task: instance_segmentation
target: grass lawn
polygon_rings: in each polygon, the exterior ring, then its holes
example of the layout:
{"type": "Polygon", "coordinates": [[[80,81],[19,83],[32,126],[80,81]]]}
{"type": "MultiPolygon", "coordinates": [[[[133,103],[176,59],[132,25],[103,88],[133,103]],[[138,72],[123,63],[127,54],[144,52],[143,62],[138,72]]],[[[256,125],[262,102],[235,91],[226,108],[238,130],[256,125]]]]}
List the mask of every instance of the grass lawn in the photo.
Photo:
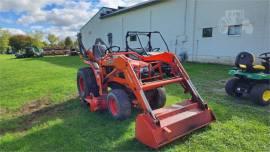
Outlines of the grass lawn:
{"type": "MultiPolygon", "coordinates": [[[[76,81],[76,75],[77,69],[83,65],[78,57],[66,57],[62,56],[27,59],[16,59],[12,56],[4,55],[0,55],[0,147],[1,151],[147,151],[151,150],[134,139],[135,122],[135,118],[139,111],[135,109],[131,118],[122,122],[113,120],[107,112],[101,113],[90,113],[88,109],[80,104],[77,96],[76,81]]],[[[216,114],[217,121],[209,126],[199,130],[166,146],[161,148],[162,151],[270,151],[270,106],[266,107],[261,107],[254,104],[246,99],[237,99],[227,96],[224,91],[224,84],[229,77],[227,73],[229,66],[210,64],[186,63],[185,66],[196,86],[201,94],[216,114]]],[[[179,86],[175,85],[171,85],[166,88],[167,91],[168,105],[185,98],[179,86]]]]}

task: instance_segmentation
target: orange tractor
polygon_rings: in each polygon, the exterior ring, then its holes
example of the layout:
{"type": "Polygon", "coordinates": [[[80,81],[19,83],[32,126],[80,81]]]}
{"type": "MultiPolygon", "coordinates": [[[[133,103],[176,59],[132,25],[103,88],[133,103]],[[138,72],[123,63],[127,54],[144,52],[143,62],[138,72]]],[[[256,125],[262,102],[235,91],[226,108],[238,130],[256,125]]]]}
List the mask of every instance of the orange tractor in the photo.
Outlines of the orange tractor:
{"type": "Polygon", "coordinates": [[[101,39],[97,39],[91,51],[84,48],[82,40],[81,34],[78,34],[78,39],[81,55],[84,61],[88,66],[78,70],[77,79],[77,85],[81,101],[85,103],[89,106],[91,112],[107,109],[114,118],[118,120],[123,120],[127,118],[131,115],[131,107],[140,108],[143,112],[136,117],[136,138],[142,143],[152,148],[158,148],[197,129],[204,127],[215,120],[214,114],[198,93],[185,70],[177,57],[173,54],[169,52],[161,52],[161,48],[154,48],[151,43],[162,44],[152,40],[153,37],[159,37],[167,50],[169,50],[166,42],[160,32],[127,32],[126,39],[126,49],[121,51],[119,46],[112,46],[112,35],[109,35],[109,40],[110,46],[107,46],[101,39]],[[166,100],[165,86],[174,83],[180,84],[184,88],[185,92],[190,94],[191,98],[179,103],[177,103],[169,107],[164,107],[166,100]],[[131,47],[131,43],[139,42],[137,46],[131,47]],[[145,47],[143,47],[143,42],[148,40],[145,47]]]}

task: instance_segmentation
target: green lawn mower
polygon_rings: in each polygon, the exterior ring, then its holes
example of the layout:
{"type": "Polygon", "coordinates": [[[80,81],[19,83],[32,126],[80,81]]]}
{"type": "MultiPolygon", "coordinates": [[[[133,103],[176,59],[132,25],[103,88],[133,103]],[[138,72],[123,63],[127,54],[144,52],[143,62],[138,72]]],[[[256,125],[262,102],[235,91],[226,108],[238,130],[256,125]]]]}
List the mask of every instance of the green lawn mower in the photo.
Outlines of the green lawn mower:
{"type": "Polygon", "coordinates": [[[228,95],[236,97],[241,97],[247,94],[249,98],[256,103],[260,105],[265,106],[270,104],[270,52],[268,52],[261,54],[258,58],[262,60],[262,61],[261,65],[255,65],[255,57],[251,53],[245,52],[241,52],[236,58],[235,65],[236,67],[229,71],[230,76],[231,75],[235,77],[231,79],[226,83],[225,89],[228,95]]]}
{"type": "Polygon", "coordinates": [[[38,48],[34,46],[32,47],[26,47],[22,50],[15,54],[15,57],[18,58],[24,58],[39,57],[43,57],[43,50],[38,48]]]}

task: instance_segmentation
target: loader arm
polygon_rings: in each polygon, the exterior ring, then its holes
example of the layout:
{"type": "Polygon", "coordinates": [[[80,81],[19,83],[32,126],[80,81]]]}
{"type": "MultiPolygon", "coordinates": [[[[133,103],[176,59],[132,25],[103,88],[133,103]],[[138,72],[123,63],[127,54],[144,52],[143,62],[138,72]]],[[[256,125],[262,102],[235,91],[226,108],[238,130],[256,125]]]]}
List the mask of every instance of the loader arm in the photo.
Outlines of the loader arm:
{"type": "Polygon", "coordinates": [[[200,101],[201,106],[207,108],[207,105],[202,98],[195,87],[186,71],[181,63],[178,58],[174,54],[165,52],[166,53],[164,53],[157,55],[148,57],[144,57],[143,61],[154,61],[156,60],[165,62],[169,64],[170,64],[176,68],[177,72],[179,72],[181,75],[181,80],[175,82],[180,82],[181,86],[182,84],[186,90],[186,91],[190,92],[192,96],[196,98],[199,103],[200,101]]]}
{"type": "Polygon", "coordinates": [[[135,95],[139,105],[144,112],[145,113],[149,113],[153,119],[157,122],[158,121],[152,110],[146,97],[144,91],[145,91],[168,85],[168,84],[177,83],[181,84],[192,96],[196,102],[200,104],[202,108],[207,108],[207,104],[205,103],[192,83],[187,73],[180,62],[174,54],[168,53],[162,53],[161,55],[157,55],[148,57],[145,57],[141,60],[146,61],[161,61],[165,63],[171,64],[171,66],[175,67],[175,72],[179,75],[171,78],[160,80],[144,83],[139,80],[135,72],[134,73],[134,68],[132,62],[138,62],[132,60],[124,55],[117,55],[110,58],[111,60],[105,62],[104,66],[112,66],[116,69],[106,77],[111,82],[115,82],[120,83],[125,86],[132,90],[133,94],[135,95]],[[125,78],[116,77],[116,73],[118,73],[121,72],[124,74],[125,78]]]}
{"type": "Polygon", "coordinates": [[[128,88],[132,90],[133,94],[135,95],[139,105],[144,112],[146,113],[150,113],[154,120],[156,120],[156,118],[154,114],[153,113],[148,101],[147,100],[143,89],[142,84],[137,77],[131,64],[131,60],[124,55],[120,55],[111,59],[113,60],[105,63],[108,63],[106,66],[113,66],[115,69],[112,74],[109,74],[109,82],[113,82],[122,83],[122,85],[128,86],[128,88]],[[115,74],[121,72],[124,74],[125,78],[116,77],[115,74]],[[112,63],[114,64],[109,64],[112,63]]]}

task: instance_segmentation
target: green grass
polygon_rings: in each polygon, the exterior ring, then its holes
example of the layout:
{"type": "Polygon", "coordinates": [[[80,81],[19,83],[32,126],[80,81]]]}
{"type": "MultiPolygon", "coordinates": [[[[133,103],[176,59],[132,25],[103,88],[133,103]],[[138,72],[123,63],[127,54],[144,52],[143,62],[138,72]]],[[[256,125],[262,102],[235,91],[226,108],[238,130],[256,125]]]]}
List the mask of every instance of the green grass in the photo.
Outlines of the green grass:
{"type": "MultiPolygon", "coordinates": [[[[135,118],[139,111],[134,110],[131,118],[125,121],[121,122],[113,120],[107,112],[101,113],[90,113],[86,107],[81,106],[76,94],[76,70],[83,65],[77,57],[50,57],[31,59],[23,59],[17,60],[10,56],[0,56],[0,112],[1,116],[0,121],[0,147],[1,151],[147,151],[151,150],[134,139],[135,122],[135,118]]],[[[202,96],[209,102],[209,106],[213,109],[217,117],[217,121],[208,127],[201,129],[162,148],[161,151],[270,151],[270,107],[262,107],[255,105],[246,99],[237,99],[227,96],[224,91],[224,83],[229,77],[227,73],[230,67],[226,66],[211,64],[188,63],[184,65],[202,96]]],[[[179,86],[171,85],[167,88],[168,105],[185,98],[179,86]]]]}
{"type": "Polygon", "coordinates": [[[77,58],[68,58],[63,56],[55,58],[53,57],[34,59],[15,59],[10,56],[1,56],[0,61],[0,73],[1,73],[0,77],[1,83],[0,92],[0,106],[9,110],[15,110],[19,108],[25,104],[30,102],[44,100],[48,100],[51,102],[60,102],[68,99],[72,96],[76,96],[76,69],[82,65],[77,58]]]}

